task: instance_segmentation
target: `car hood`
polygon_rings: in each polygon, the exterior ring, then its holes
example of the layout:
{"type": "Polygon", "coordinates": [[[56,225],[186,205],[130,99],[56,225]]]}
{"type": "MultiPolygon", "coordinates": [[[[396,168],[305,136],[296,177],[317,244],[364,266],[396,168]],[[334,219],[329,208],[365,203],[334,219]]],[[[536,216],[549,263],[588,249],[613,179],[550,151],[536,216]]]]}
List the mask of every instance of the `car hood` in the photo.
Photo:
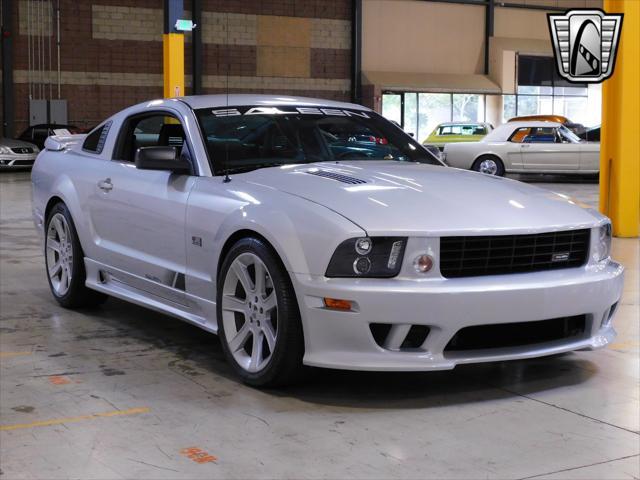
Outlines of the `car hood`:
{"type": "Polygon", "coordinates": [[[9,148],[20,147],[25,147],[34,148],[35,146],[34,144],[27,142],[19,140],[2,137],[1,139],[0,137],[0,146],[11,147],[9,148]]]}
{"type": "Polygon", "coordinates": [[[527,233],[585,227],[596,224],[604,218],[594,210],[581,208],[568,197],[512,180],[447,167],[390,161],[353,161],[336,163],[330,162],[260,169],[243,175],[245,181],[284,192],[323,205],[354,222],[370,234],[431,234],[484,232],[527,233]]]}

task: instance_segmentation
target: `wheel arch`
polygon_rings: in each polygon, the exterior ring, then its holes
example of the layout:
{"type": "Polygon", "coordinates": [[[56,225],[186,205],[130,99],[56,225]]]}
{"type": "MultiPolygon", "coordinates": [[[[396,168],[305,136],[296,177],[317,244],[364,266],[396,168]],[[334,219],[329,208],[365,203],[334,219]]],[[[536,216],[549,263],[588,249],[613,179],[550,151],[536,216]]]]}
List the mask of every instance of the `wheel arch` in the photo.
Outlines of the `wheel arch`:
{"type": "Polygon", "coordinates": [[[263,242],[272,252],[287,272],[287,267],[284,262],[283,257],[269,239],[257,231],[249,228],[243,228],[236,231],[227,237],[221,248],[216,268],[216,278],[219,278],[221,268],[228,253],[235,243],[246,238],[256,238],[263,242]]]}

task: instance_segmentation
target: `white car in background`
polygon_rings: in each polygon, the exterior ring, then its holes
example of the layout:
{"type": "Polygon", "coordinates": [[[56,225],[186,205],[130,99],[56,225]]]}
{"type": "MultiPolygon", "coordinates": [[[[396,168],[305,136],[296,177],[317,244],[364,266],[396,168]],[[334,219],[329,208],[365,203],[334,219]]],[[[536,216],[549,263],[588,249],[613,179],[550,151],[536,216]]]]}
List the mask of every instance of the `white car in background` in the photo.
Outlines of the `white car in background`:
{"type": "Polygon", "coordinates": [[[32,166],[40,150],[36,145],[24,141],[0,137],[0,171],[3,170],[23,168],[32,166]]]}
{"type": "Polygon", "coordinates": [[[44,238],[45,269],[53,296],[64,308],[100,304],[108,294],[169,314],[218,334],[227,359],[244,382],[259,386],[284,384],[298,377],[304,365],[344,369],[403,371],[450,369],[458,364],[519,359],[606,346],[614,337],[613,318],[623,288],[623,267],[610,259],[611,224],[599,212],[578,207],[571,199],[518,182],[447,168],[411,137],[374,112],[359,105],[285,96],[215,95],[150,101],[119,112],[85,136],[50,137],[33,170],[33,211],[37,230],[44,238]]]}
{"type": "Polygon", "coordinates": [[[495,129],[478,142],[447,144],[444,149],[445,160],[448,165],[456,168],[469,169],[491,175],[502,176],[506,173],[545,173],[568,174],[598,174],[599,168],[600,144],[584,142],[565,126],[559,123],[536,121],[518,121],[505,123],[495,129]]]}

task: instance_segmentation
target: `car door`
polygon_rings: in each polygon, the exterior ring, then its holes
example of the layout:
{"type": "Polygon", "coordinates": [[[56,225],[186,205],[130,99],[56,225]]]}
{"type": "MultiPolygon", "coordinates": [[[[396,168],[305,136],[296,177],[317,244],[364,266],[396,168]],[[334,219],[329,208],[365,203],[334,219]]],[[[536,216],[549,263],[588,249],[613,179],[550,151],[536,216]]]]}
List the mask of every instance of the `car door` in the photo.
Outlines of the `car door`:
{"type": "Polygon", "coordinates": [[[101,261],[109,267],[108,272],[112,278],[124,284],[177,303],[184,304],[186,258],[185,247],[185,216],[187,200],[195,180],[195,176],[160,170],[141,170],[136,168],[134,161],[136,149],[145,146],[174,146],[188,156],[190,147],[177,116],[167,111],[159,111],[130,117],[124,121],[114,149],[113,158],[101,171],[88,205],[93,226],[100,248],[101,261]]]}
{"type": "Polygon", "coordinates": [[[525,137],[520,145],[522,156],[522,161],[526,170],[545,171],[561,171],[578,170],[580,162],[580,148],[578,144],[572,143],[564,140],[559,134],[557,127],[534,127],[529,134],[525,137]]]}
{"type": "Polygon", "coordinates": [[[584,171],[598,171],[600,167],[600,143],[579,143],[580,153],[580,169],[584,171]]]}

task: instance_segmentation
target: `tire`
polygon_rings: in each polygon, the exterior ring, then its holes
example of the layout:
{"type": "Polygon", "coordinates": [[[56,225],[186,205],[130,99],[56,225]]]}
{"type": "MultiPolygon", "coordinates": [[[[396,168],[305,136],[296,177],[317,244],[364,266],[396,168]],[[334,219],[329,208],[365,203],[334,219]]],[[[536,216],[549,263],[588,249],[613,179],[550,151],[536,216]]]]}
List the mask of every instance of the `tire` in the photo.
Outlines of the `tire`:
{"type": "Polygon", "coordinates": [[[108,297],[101,293],[90,289],[85,286],[86,274],[84,263],[84,256],[71,215],[65,204],[60,202],[53,206],[46,219],[44,252],[47,278],[53,296],[62,307],[71,309],[75,308],[96,306],[102,304],[108,297]]]}
{"type": "Polygon", "coordinates": [[[492,155],[483,155],[476,160],[473,164],[471,169],[476,171],[482,173],[495,176],[504,176],[505,172],[504,164],[501,159],[496,156],[492,155]]]}
{"type": "Polygon", "coordinates": [[[218,333],[226,359],[244,382],[254,387],[271,387],[288,385],[298,380],[303,370],[304,339],[297,301],[289,275],[277,255],[263,240],[256,238],[244,238],[235,243],[224,259],[219,274],[217,294],[218,333]],[[256,278],[263,278],[256,286],[256,278]]]}

